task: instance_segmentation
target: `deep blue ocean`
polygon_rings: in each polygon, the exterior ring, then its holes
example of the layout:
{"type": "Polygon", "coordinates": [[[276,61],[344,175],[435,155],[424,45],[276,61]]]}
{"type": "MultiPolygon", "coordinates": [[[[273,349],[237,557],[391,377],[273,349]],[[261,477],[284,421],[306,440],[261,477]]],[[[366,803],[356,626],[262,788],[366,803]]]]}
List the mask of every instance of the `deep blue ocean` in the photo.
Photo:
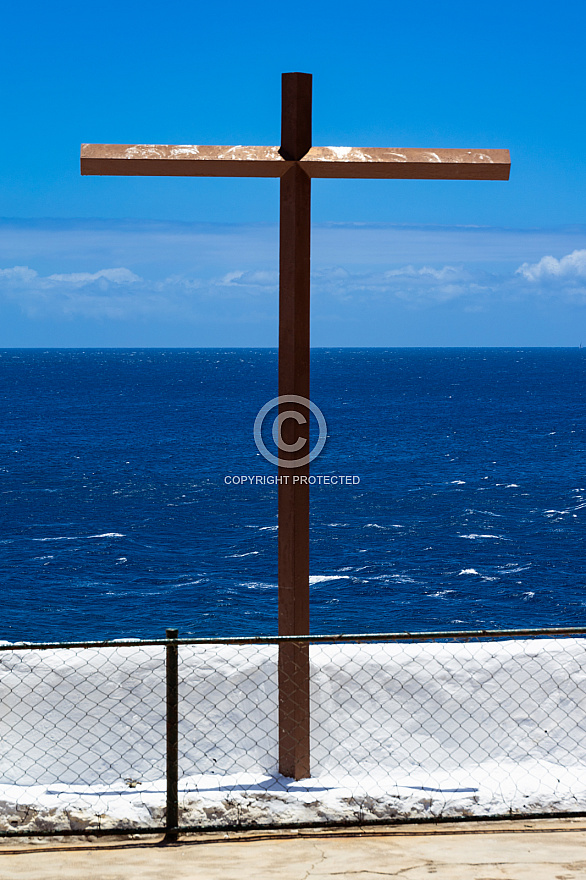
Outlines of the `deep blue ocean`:
{"type": "MultiPolygon", "coordinates": [[[[33,641],[164,636],[165,627],[176,626],[182,636],[272,634],[277,632],[277,487],[226,485],[226,475],[275,475],[276,469],[259,455],[253,439],[253,420],[262,405],[278,394],[276,350],[149,349],[69,350],[13,350],[0,350],[0,585],[0,639],[33,641]]],[[[328,421],[326,448],[311,466],[313,475],[358,475],[360,484],[311,488],[311,631],[317,633],[577,625],[586,625],[585,524],[586,514],[586,350],[572,349],[315,349],[312,353],[312,397],[328,421]]]]}

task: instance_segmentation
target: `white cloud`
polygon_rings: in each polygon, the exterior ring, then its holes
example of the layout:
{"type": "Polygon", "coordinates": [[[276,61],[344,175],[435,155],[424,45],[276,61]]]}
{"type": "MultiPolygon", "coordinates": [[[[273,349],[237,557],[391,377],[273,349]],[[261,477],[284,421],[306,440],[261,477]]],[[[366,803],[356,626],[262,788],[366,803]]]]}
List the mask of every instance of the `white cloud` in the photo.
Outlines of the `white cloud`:
{"type": "Polygon", "coordinates": [[[269,271],[246,271],[240,270],[227,273],[212,283],[216,286],[225,287],[237,287],[258,288],[262,289],[267,288],[272,288],[276,289],[278,285],[278,273],[269,271]]]}
{"type": "Polygon", "coordinates": [[[394,301],[410,307],[425,307],[470,295],[475,297],[482,291],[487,290],[486,273],[479,270],[475,273],[465,268],[448,265],[433,267],[426,265],[419,267],[411,264],[383,271],[349,272],[341,267],[315,270],[312,274],[314,294],[322,299],[326,294],[339,301],[394,301]]]}
{"type": "Polygon", "coordinates": [[[140,277],[128,269],[124,268],[114,268],[101,270],[95,273],[82,272],[63,274],[55,274],[47,276],[46,281],[62,282],[79,286],[83,286],[89,283],[100,280],[120,284],[134,283],[142,280],[140,277]]]}
{"type": "Polygon", "coordinates": [[[153,314],[169,307],[164,298],[157,294],[157,290],[149,290],[143,279],[131,271],[123,267],[104,269],[97,272],[78,272],[43,276],[29,267],[18,266],[0,270],[0,296],[18,304],[23,312],[31,316],[49,315],[122,318],[138,314],[153,314]]]}
{"type": "MultiPolygon", "coordinates": [[[[251,301],[263,310],[265,315],[276,314],[278,299],[278,274],[273,271],[236,269],[208,279],[197,279],[175,274],[159,280],[148,280],[124,267],[104,269],[94,272],[53,273],[44,277],[31,268],[21,266],[0,270],[0,294],[18,304],[23,311],[31,316],[54,315],[117,318],[160,315],[193,319],[203,312],[222,314],[226,310],[221,301],[231,302],[230,308],[249,315],[251,301]]],[[[350,306],[368,302],[395,303],[410,308],[424,308],[462,298],[471,298],[476,306],[480,296],[489,289],[484,277],[465,268],[448,265],[436,267],[426,265],[419,267],[410,264],[384,271],[349,271],[342,266],[316,267],[312,273],[312,290],[316,303],[346,303],[350,306]]]]}
{"type": "MultiPolygon", "coordinates": [[[[230,225],[98,220],[76,221],[0,221],[0,270],[0,327],[6,345],[44,339],[49,346],[57,336],[67,344],[86,339],[112,344],[139,339],[198,344],[275,344],[278,306],[278,227],[262,224],[230,225]]],[[[573,344],[577,309],[586,308],[586,227],[569,230],[522,230],[393,226],[382,224],[325,224],[312,228],[312,295],[315,344],[442,344],[543,344],[573,344]]]]}
{"type": "Polygon", "coordinates": [[[586,249],[575,250],[558,260],[552,256],[545,256],[536,263],[523,263],[515,272],[530,282],[569,282],[573,283],[582,281],[586,282],[586,249]]]}
{"type": "MultiPolygon", "coordinates": [[[[266,292],[276,304],[277,280],[276,273],[236,271],[206,281],[173,274],[161,280],[148,280],[125,267],[109,268],[93,272],[54,273],[44,276],[24,265],[0,270],[0,297],[17,304],[24,313],[36,317],[51,315],[56,316],[125,319],[138,316],[157,316],[196,319],[204,309],[209,313],[212,300],[239,300],[247,303],[266,292]]],[[[220,305],[218,315],[223,311],[220,305]]]]}
{"type": "Polygon", "coordinates": [[[456,267],[449,265],[444,266],[440,269],[436,269],[428,266],[424,266],[418,269],[411,265],[408,265],[397,269],[389,270],[383,274],[385,278],[390,279],[397,277],[408,277],[413,278],[429,276],[438,281],[452,281],[464,277],[464,270],[460,267],[456,267]]]}
{"type": "Polygon", "coordinates": [[[515,275],[521,285],[527,293],[538,294],[543,297],[554,298],[576,305],[586,304],[586,249],[577,249],[559,259],[549,255],[543,257],[538,261],[534,263],[525,262],[516,270],[515,275]]]}
{"type": "MultiPolygon", "coordinates": [[[[236,321],[274,320],[278,305],[278,273],[259,262],[259,268],[247,268],[245,263],[222,274],[194,277],[188,272],[155,279],[146,277],[149,268],[140,275],[124,266],[90,271],[55,272],[44,275],[27,266],[16,266],[0,269],[0,297],[18,306],[23,313],[33,316],[104,318],[122,320],[139,317],[197,321],[203,318],[224,321],[232,318],[236,321]]],[[[559,259],[549,256],[493,271],[474,263],[389,263],[385,266],[314,265],[312,273],[312,295],[319,314],[336,314],[349,320],[365,306],[376,308],[383,314],[390,308],[419,311],[452,305],[462,312],[484,311],[507,303],[534,302],[536,296],[586,305],[586,249],[578,249],[559,259]]]]}
{"type": "Polygon", "coordinates": [[[0,269],[0,283],[9,284],[20,284],[27,285],[34,281],[38,276],[37,272],[25,266],[15,266],[15,267],[4,269],[0,269]]]}

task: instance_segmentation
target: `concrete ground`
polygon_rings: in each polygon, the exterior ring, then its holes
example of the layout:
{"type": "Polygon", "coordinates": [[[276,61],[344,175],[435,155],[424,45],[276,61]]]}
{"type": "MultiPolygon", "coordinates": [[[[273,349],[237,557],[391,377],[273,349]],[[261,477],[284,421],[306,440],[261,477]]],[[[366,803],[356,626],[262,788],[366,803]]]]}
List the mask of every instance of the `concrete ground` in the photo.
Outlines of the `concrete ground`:
{"type": "Polygon", "coordinates": [[[316,831],[214,834],[185,836],[178,844],[162,846],[160,837],[135,840],[109,838],[92,841],[73,839],[22,841],[16,839],[0,842],[0,880],[179,880],[195,878],[202,880],[291,880],[354,878],[361,880],[378,880],[382,877],[398,877],[410,880],[543,880],[586,880],[586,819],[549,819],[528,821],[456,823],[438,825],[380,826],[375,828],[316,831]]]}

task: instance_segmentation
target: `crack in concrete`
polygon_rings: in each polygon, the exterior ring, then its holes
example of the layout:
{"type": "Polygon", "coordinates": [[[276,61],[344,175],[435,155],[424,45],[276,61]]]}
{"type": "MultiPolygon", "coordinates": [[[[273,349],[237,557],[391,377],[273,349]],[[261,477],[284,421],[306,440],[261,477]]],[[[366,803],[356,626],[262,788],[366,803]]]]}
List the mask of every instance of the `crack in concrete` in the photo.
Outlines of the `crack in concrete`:
{"type": "Polygon", "coordinates": [[[313,873],[316,866],[326,860],[327,857],[325,851],[319,847],[318,841],[313,841],[312,844],[314,848],[319,853],[320,857],[316,862],[312,863],[304,876],[299,880],[307,880],[313,873]]]}
{"type": "Polygon", "coordinates": [[[422,868],[428,867],[426,868],[434,867],[434,862],[429,860],[425,860],[418,864],[407,866],[396,871],[383,871],[363,869],[353,871],[335,872],[330,872],[330,876],[334,876],[338,875],[343,876],[352,875],[367,874],[390,877],[397,877],[408,872],[422,868]]]}

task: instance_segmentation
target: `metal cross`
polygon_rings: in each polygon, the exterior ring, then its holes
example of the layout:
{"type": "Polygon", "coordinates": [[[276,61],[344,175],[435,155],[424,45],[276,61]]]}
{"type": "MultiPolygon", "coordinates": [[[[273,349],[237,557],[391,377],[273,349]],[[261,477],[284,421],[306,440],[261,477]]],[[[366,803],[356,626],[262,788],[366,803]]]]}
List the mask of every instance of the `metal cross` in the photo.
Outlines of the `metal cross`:
{"type": "MultiPolygon", "coordinates": [[[[309,400],[310,322],[310,203],[312,178],[504,180],[509,178],[510,162],[508,150],[312,147],[312,76],[304,73],[282,74],[281,146],[204,146],[83,144],[81,150],[81,174],[86,175],[151,176],[270,177],[280,178],[279,372],[279,396],[295,395],[309,400]]],[[[279,635],[309,635],[309,486],[306,481],[292,481],[293,476],[309,476],[309,464],[299,467],[280,468],[279,475],[290,477],[278,486],[279,635]]],[[[281,642],[279,652],[279,771],[285,776],[301,779],[310,775],[309,733],[309,643],[281,642]]],[[[282,423],[282,441],[297,447],[309,445],[309,421],[300,405],[288,403],[285,409],[298,411],[301,419],[287,418],[282,423]]],[[[280,452],[282,459],[293,460],[294,453],[280,452]]]]}

